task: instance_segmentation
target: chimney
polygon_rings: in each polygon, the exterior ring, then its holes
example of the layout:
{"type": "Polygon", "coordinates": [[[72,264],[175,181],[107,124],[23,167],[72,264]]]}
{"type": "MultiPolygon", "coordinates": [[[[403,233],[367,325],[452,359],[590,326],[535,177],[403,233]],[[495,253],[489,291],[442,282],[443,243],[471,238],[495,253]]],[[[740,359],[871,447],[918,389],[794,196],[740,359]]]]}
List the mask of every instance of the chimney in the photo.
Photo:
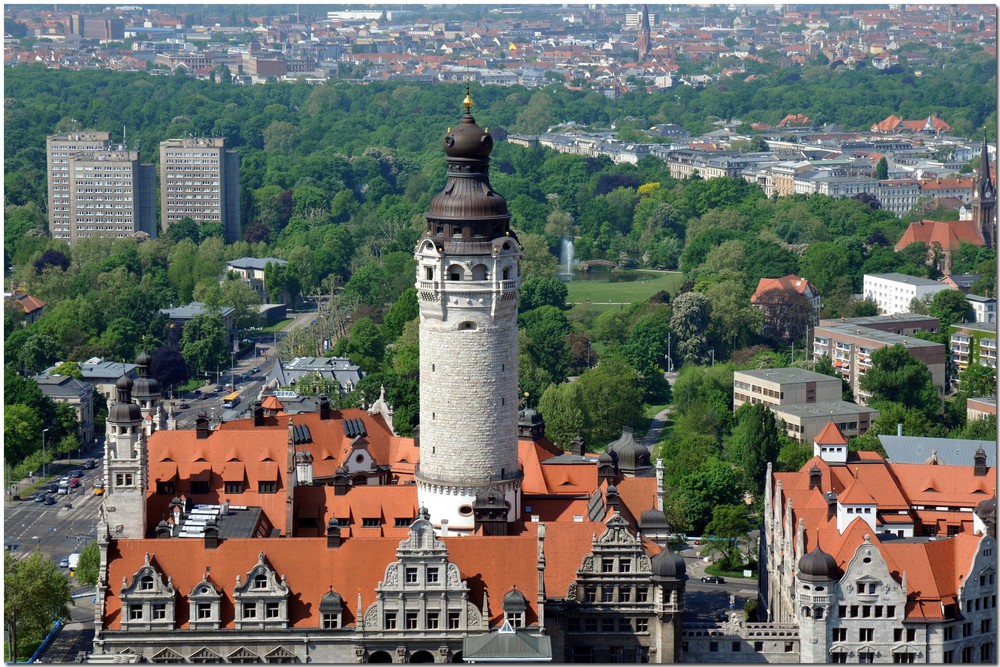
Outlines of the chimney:
{"type": "Polygon", "coordinates": [[[334,477],[333,483],[335,496],[339,496],[346,495],[348,488],[346,475],[340,474],[334,477]]]}
{"type": "Polygon", "coordinates": [[[204,547],[207,549],[215,549],[219,546],[218,528],[214,519],[209,519],[206,523],[204,530],[204,547]]]}
{"type": "Polygon", "coordinates": [[[413,435],[414,447],[419,448],[420,446],[420,425],[418,424],[413,427],[413,435]]]}
{"type": "Polygon", "coordinates": [[[330,420],[330,405],[328,397],[325,393],[319,395],[319,411],[321,420],[330,420]]]}
{"type": "Polygon", "coordinates": [[[449,536],[449,519],[441,519],[441,528],[440,537],[445,537],[449,536]]]}
{"type": "Polygon", "coordinates": [[[897,436],[901,437],[903,434],[903,425],[900,421],[897,424],[897,436]]]}
{"type": "Polygon", "coordinates": [[[253,423],[254,427],[258,427],[264,425],[264,411],[260,400],[255,400],[253,403],[253,423]]]}
{"type": "Polygon", "coordinates": [[[837,499],[837,494],[831,491],[825,494],[827,502],[827,519],[828,521],[836,517],[837,499]]]}
{"type": "Polygon", "coordinates": [[[820,469],[816,464],[809,471],[809,489],[820,489],[822,481],[822,473],[820,469]]]}
{"type": "Polygon", "coordinates": [[[974,458],[974,476],[984,476],[987,474],[986,457],[985,451],[980,446],[975,453],[974,458]]]}
{"type": "Polygon", "coordinates": [[[196,434],[196,439],[206,439],[210,436],[211,432],[209,425],[209,421],[206,414],[203,412],[199,412],[196,418],[195,426],[196,434]]]}
{"type": "Polygon", "coordinates": [[[341,529],[335,518],[331,517],[329,520],[327,528],[327,548],[338,548],[342,545],[341,529]]]}

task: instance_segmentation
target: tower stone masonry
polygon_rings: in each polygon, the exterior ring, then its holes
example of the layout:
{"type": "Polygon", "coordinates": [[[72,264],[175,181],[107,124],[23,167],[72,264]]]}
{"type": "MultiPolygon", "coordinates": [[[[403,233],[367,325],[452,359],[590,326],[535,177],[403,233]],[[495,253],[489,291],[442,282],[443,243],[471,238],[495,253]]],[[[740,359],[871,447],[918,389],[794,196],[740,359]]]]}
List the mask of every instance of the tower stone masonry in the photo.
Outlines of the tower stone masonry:
{"type": "Polygon", "coordinates": [[[450,128],[442,141],[447,158],[447,179],[444,189],[433,198],[426,214],[427,227],[416,247],[418,301],[420,306],[420,464],[415,475],[421,504],[428,509],[433,526],[466,533],[476,528],[475,500],[482,495],[501,496],[508,505],[507,522],[518,518],[522,472],[518,468],[518,347],[517,308],[520,280],[520,245],[509,224],[510,215],[504,198],[492,190],[488,177],[489,157],[493,143],[487,129],[479,128],[471,114],[471,98],[466,95],[465,112],[456,128],[450,128]]]}

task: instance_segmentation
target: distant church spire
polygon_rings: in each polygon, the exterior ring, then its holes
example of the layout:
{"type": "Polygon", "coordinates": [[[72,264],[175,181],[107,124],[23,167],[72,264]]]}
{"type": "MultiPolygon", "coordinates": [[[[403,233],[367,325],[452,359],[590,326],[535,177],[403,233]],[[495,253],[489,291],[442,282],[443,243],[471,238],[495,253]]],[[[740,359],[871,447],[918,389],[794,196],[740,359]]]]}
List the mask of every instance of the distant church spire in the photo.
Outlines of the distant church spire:
{"type": "Polygon", "coordinates": [[[996,207],[996,190],[991,178],[987,140],[984,132],[981,148],[980,164],[974,188],[972,206],[973,218],[978,224],[987,248],[994,248],[996,241],[997,212],[996,207]]]}
{"type": "Polygon", "coordinates": [[[638,59],[640,63],[644,62],[649,53],[651,46],[649,20],[648,6],[644,4],[640,15],[639,28],[639,35],[637,44],[638,52],[638,59]]]}

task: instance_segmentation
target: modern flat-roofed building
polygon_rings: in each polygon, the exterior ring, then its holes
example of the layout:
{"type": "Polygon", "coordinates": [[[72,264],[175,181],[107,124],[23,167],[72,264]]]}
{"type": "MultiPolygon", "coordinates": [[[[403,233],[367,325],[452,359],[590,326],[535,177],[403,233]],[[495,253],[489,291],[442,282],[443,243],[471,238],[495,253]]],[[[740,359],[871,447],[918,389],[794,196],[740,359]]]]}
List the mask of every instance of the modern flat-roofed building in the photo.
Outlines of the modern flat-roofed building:
{"type": "Polygon", "coordinates": [[[770,369],[739,371],[734,372],[733,404],[735,409],[746,403],[760,403],[775,406],[835,401],[841,400],[842,379],[799,368],[788,367],[770,369]]]}
{"type": "Polygon", "coordinates": [[[988,396],[986,397],[975,397],[967,399],[967,407],[966,414],[967,420],[981,419],[991,415],[996,416],[997,412],[997,396],[988,396]]]}
{"type": "Polygon", "coordinates": [[[903,345],[911,355],[925,364],[931,373],[933,384],[942,395],[945,391],[946,369],[946,350],[944,345],[911,336],[902,335],[868,327],[845,323],[834,326],[819,326],[814,330],[813,343],[814,360],[827,355],[835,367],[848,382],[858,402],[867,403],[868,395],[860,388],[860,379],[871,366],[871,355],[876,350],[898,344],[903,345]]]}
{"type": "Polygon", "coordinates": [[[240,161],[238,152],[226,150],[224,138],[182,138],[163,141],[160,145],[160,181],[161,221],[164,231],[187,216],[199,223],[213,223],[222,225],[226,242],[230,243],[240,239],[239,175],[240,161]]]}
{"type": "Polygon", "coordinates": [[[996,374],[997,362],[997,328],[996,323],[968,323],[970,324],[952,325],[950,339],[950,359],[956,380],[961,372],[971,364],[977,364],[991,368],[996,374]]]}
{"type": "Polygon", "coordinates": [[[940,319],[931,316],[912,313],[903,313],[902,314],[871,316],[848,318],[833,318],[820,320],[820,325],[825,327],[842,325],[868,328],[901,335],[913,335],[919,332],[936,333],[940,326],[940,319]]]}
{"type": "Polygon", "coordinates": [[[971,294],[967,294],[966,299],[970,304],[975,314],[975,323],[996,323],[996,299],[992,297],[987,297],[971,294]]]}
{"type": "Polygon", "coordinates": [[[47,136],[46,143],[48,194],[47,200],[50,236],[67,240],[70,238],[71,220],[70,174],[69,156],[81,151],[100,151],[109,149],[111,145],[110,132],[80,131],[47,136]]]}
{"type": "Polygon", "coordinates": [[[942,290],[951,289],[949,285],[930,279],[911,276],[899,273],[886,273],[884,274],[864,274],[864,281],[863,292],[865,298],[874,301],[877,305],[881,314],[886,315],[912,312],[911,303],[913,299],[920,299],[926,295],[931,295],[942,290]]]}
{"type": "Polygon", "coordinates": [[[856,437],[865,434],[880,414],[879,410],[838,399],[813,403],[791,404],[770,407],[776,418],[784,422],[786,435],[791,438],[803,443],[810,443],[820,434],[825,426],[831,422],[835,423],[845,437],[856,437]]]}

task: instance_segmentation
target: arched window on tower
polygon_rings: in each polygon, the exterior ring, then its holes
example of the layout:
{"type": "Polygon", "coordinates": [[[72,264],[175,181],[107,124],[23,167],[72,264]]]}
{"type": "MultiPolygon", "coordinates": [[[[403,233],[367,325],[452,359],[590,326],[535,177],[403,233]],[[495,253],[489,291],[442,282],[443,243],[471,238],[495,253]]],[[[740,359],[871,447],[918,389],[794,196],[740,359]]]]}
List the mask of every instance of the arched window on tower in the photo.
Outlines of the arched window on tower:
{"type": "Polygon", "coordinates": [[[472,269],[472,280],[483,281],[488,279],[488,270],[485,264],[476,264],[472,269]]]}
{"type": "Polygon", "coordinates": [[[459,281],[464,280],[465,270],[460,264],[454,264],[448,267],[448,274],[449,280],[454,281],[459,281]]]}

